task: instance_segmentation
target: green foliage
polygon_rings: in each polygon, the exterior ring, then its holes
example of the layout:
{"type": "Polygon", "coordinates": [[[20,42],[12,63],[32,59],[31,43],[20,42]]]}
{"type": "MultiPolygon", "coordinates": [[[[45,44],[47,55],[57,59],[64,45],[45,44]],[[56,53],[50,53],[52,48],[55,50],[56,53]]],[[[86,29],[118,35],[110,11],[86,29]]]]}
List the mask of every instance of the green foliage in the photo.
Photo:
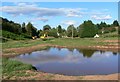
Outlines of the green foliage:
{"type": "Polygon", "coordinates": [[[52,28],[48,25],[46,25],[44,26],[43,27],[44,32],[46,30],[50,30],[52,28]]]}
{"type": "Polygon", "coordinates": [[[58,25],[57,29],[58,33],[62,33],[63,30],[62,29],[61,25],[58,25]]]}
{"type": "Polygon", "coordinates": [[[114,31],[116,32],[111,32],[103,34],[104,39],[105,38],[110,37],[108,38],[113,37],[118,37],[119,36],[118,32],[114,31]]]}
{"type": "Polygon", "coordinates": [[[88,37],[94,37],[96,33],[98,33],[97,29],[93,23],[91,22],[93,21],[87,20],[89,21],[84,21],[84,23],[78,27],[79,29],[79,35],[81,38],[88,37]]]}
{"type": "Polygon", "coordinates": [[[37,29],[29,22],[26,27],[26,29],[29,36],[30,34],[31,38],[33,36],[37,36],[37,29]]]}
{"type": "Polygon", "coordinates": [[[73,37],[77,37],[78,35],[77,30],[73,25],[69,25],[67,29],[67,35],[68,37],[72,37],[73,34],[73,37]]]}
{"type": "Polygon", "coordinates": [[[26,26],[24,22],[21,27],[21,25],[20,24],[16,23],[15,23],[12,21],[10,21],[6,19],[1,17],[2,21],[2,25],[3,35],[4,37],[9,38],[15,40],[22,40],[26,38],[29,38],[33,36],[37,36],[37,29],[29,22],[26,26]]]}
{"type": "Polygon", "coordinates": [[[15,40],[23,40],[28,38],[32,38],[26,34],[18,34],[20,35],[16,34],[15,34],[11,32],[5,31],[3,29],[2,34],[2,36],[5,38],[7,38],[15,40]]]}
{"type": "Polygon", "coordinates": [[[2,19],[2,21],[0,21],[1,24],[2,22],[2,30],[6,31],[8,32],[4,32],[3,35],[5,37],[1,38],[4,40],[2,41],[6,41],[6,38],[9,38],[15,40],[23,40],[27,38],[27,39],[30,38],[30,40],[32,36],[43,36],[44,34],[55,37],[56,38],[64,36],[73,37],[71,36],[75,37],[79,37],[78,36],[82,38],[86,37],[90,37],[89,38],[94,36],[96,33],[101,34],[103,34],[103,30],[105,34],[106,33],[115,32],[116,30],[115,26],[116,27],[120,26],[119,25],[118,21],[116,20],[112,23],[114,24],[107,24],[104,22],[99,23],[101,24],[93,24],[91,20],[85,21],[84,22],[84,23],[78,26],[77,29],[72,25],[68,26],[67,30],[63,29],[61,25],[59,25],[55,28],[51,28],[51,27],[52,26],[48,25],[43,26],[43,30],[37,30],[37,28],[36,28],[32,25],[33,24],[29,22],[27,25],[23,22],[23,24],[21,25],[12,21],[10,21],[7,19],[0,17],[0,19],[2,19]]]}
{"type": "Polygon", "coordinates": [[[100,28],[103,28],[108,27],[106,23],[105,22],[101,22],[100,24],[100,28]]]}
{"type": "Polygon", "coordinates": [[[1,18],[2,20],[2,30],[8,31],[11,32],[18,34],[22,33],[21,32],[21,25],[17,23],[15,23],[12,21],[6,20],[8,19],[1,18]]]}
{"type": "Polygon", "coordinates": [[[26,33],[27,32],[25,27],[26,27],[24,22],[23,21],[22,28],[22,33],[26,33]]]}
{"type": "Polygon", "coordinates": [[[113,26],[119,26],[119,24],[117,20],[113,21],[112,27],[113,26]]]}
{"type": "Polygon", "coordinates": [[[53,37],[58,38],[57,32],[58,31],[54,28],[50,30],[48,34],[48,36],[52,36],[53,37]]]}

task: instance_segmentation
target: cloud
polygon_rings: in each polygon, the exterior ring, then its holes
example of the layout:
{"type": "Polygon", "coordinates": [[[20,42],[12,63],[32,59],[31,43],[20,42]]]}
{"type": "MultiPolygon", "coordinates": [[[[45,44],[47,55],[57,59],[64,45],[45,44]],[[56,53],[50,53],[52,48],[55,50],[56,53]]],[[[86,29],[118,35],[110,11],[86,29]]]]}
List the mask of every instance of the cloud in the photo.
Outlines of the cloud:
{"type": "Polygon", "coordinates": [[[33,4],[20,3],[15,6],[4,6],[0,7],[0,11],[10,14],[14,15],[18,15],[22,14],[25,15],[36,14],[38,16],[52,16],[63,15],[64,13],[64,11],[59,9],[53,8],[46,8],[38,7],[37,5],[33,4]]]}
{"type": "Polygon", "coordinates": [[[28,4],[25,3],[18,3],[18,6],[24,6],[28,4]]]}
{"type": "Polygon", "coordinates": [[[65,9],[63,9],[67,11],[66,12],[66,16],[69,17],[82,17],[83,13],[82,10],[85,10],[81,8],[76,8],[74,9],[70,8],[68,9],[67,10],[65,9]]]}
{"type": "Polygon", "coordinates": [[[66,20],[68,21],[63,21],[62,24],[67,25],[75,25],[77,22],[73,20],[66,20]]]}
{"type": "Polygon", "coordinates": [[[99,9],[97,10],[91,10],[90,14],[93,15],[102,15],[109,14],[109,9],[99,9]]]}
{"type": "Polygon", "coordinates": [[[39,8],[38,15],[41,16],[60,16],[65,14],[66,13],[62,10],[54,8],[39,8]]]}
{"type": "Polygon", "coordinates": [[[69,13],[68,12],[67,17],[82,17],[82,15],[73,13],[69,13]]]}
{"type": "Polygon", "coordinates": [[[17,3],[16,5],[12,6],[4,6],[0,7],[0,11],[13,15],[18,16],[22,14],[23,15],[31,15],[32,14],[39,17],[48,16],[60,16],[75,17],[81,17],[83,13],[81,11],[86,9],[82,8],[50,8],[40,7],[35,4],[25,3],[17,3]]]}
{"type": "Polygon", "coordinates": [[[104,15],[100,16],[94,15],[90,17],[96,20],[110,20],[112,17],[109,15],[104,15]]]}
{"type": "Polygon", "coordinates": [[[33,5],[26,5],[24,6],[22,5],[18,6],[4,6],[0,9],[3,9],[1,11],[6,13],[14,15],[18,15],[23,14],[23,15],[32,14],[33,12],[37,12],[39,9],[33,5]]]}
{"type": "Polygon", "coordinates": [[[39,17],[31,20],[36,21],[41,21],[46,22],[50,19],[43,17],[39,17]]]}

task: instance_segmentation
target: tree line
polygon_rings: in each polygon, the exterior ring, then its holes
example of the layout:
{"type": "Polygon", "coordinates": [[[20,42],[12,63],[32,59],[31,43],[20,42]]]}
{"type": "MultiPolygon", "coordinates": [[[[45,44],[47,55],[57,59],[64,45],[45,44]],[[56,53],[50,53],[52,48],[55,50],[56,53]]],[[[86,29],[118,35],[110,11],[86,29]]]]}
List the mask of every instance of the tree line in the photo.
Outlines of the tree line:
{"type": "Polygon", "coordinates": [[[78,37],[82,38],[89,37],[93,37],[96,35],[94,34],[110,33],[118,30],[115,28],[120,26],[119,25],[119,24],[117,20],[114,20],[112,24],[107,24],[104,22],[99,23],[101,24],[95,24],[90,20],[85,21],[77,27],[73,26],[75,25],[70,25],[66,28],[68,29],[61,28],[63,27],[60,25],[59,25],[56,27],[52,27],[49,25],[47,25],[43,26],[43,29],[38,30],[36,27],[35,28],[31,22],[29,22],[26,24],[25,25],[24,21],[22,25],[18,23],[12,22],[14,21],[9,21],[8,19],[4,18],[1,17],[2,23],[2,33],[3,37],[14,39],[21,39],[32,38],[30,37],[35,36],[39,37],[43,35],[45,34],[43,33],[47,33],[48,36],[55,37],[55,38],[62,37],[78,37]]]}

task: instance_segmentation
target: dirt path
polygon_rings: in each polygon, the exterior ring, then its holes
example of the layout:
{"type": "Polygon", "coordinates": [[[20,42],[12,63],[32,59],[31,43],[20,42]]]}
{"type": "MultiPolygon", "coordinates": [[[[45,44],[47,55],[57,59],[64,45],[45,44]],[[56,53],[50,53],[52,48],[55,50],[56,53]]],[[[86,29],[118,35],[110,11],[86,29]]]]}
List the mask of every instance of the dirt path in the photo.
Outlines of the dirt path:
{"type": "MultiPolygon", "coordinates": [[[[94,75],[80,76],[69,76],[56,74],[46,73],[34,71],[31,71],[29,70],[25,72],[28,74],[32,74],[30,76],[22,77],[15,77],[15,76],[9,79],[12,80],[18,80],[16,79],[25,80],[29,80],[33,79],[38,80],[118,80],[118,73],[114,74],[104,75],[94,75]]],[[[6,79],[5,77],[4,79],[6,79]]]]}

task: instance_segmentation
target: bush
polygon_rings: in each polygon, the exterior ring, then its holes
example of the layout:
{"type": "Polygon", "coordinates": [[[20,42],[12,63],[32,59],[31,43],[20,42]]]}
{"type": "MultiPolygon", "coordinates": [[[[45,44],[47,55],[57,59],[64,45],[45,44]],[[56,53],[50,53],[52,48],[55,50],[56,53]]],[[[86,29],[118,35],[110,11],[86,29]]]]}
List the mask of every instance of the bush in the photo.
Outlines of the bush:
{"type": "Polygon", "coordinates": [[[57,31],[55,29],[51,29],[48,33],[48,36],[52,36],[53,37],[58,38],[57,31]]]}
{"type": "Polygon", "coordinates": [[[80,31],[79,29],[79,36],[82,38],[89,37],[87,38],[92,37],[94,37],[97,32],[98,34],[98,30],[92,22],[93,21],[87,20],[89,21],[83,21],[85,22],[81,25],[79,27],[80,31]]]}
{"type": "Polygon", "coordinates": [[[12,33],[13,32],[3,31],[2,32],[2,36],[5,38],[7,38],[15,40],[22,40],[26,39],[31,38],[31,37],[25,34],[20,34],[20,35],[12,33]]]}

